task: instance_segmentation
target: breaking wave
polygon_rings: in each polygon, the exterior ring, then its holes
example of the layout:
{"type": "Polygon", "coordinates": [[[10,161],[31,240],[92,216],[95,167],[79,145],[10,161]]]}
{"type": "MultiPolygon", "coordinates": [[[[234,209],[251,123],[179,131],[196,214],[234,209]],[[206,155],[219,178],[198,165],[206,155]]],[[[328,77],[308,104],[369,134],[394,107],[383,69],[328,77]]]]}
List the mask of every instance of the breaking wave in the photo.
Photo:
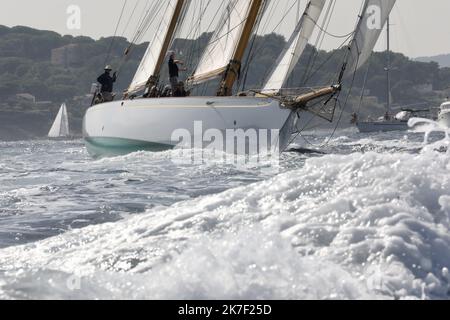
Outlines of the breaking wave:
{"type": "MultiPolygon", "coordinates": [[[[334,154],[308,158],[303,166],[243,186],[179,201],[170,205],[150,208],[137,215],[127,216],[123,220],[89,226],[36,242],[0,250],[0,298],[81,299],[295,299],[448,299],[450,286],[450,156],[441,149],[444,140],[417,152],[357,152],[339,155],[334,154]]],[[[94,163],[101,168],[103,163],[130,161],[130,158],[116,158],[94,163]]],[[[148,157],[143,154],[131,156],[136,161],[136,157],[148,157]]]]}

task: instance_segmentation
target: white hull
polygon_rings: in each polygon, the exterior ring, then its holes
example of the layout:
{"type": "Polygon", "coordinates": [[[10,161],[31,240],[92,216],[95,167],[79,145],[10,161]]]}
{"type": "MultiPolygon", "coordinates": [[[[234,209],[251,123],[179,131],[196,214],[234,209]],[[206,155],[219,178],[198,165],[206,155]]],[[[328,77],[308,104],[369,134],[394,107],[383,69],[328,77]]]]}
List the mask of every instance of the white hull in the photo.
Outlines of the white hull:
{"type": "Polygon", "coordinates": [[[439,119],[438,122],[443,126],[447,126],[445,127],[450,128],[450,110],[444,110],[446,111],[442,111],[439,115],[439,119]]]}
{"type": "MultiPolygon", "coordinates": [[[[203,133],[209,129],[216,129],[223,131],[230,129],[256,129],[281,130],[289,118],[291,111],[281,107],[278,101],[266,98],[242,97],[191,97],[187,98],[166,98],[140,99],[111,102],[94,106],[87,110],[83,123],[83,134],[90,152],[97,156],[109,151],[115,155],[117,150],[112,149],[123,149],[117,153],[125,153],[142,150],[163,150],[175,147],[180,141],[174,141],[172,137],[175,131],[180,129],[187,130],[194,136],[194,124],[201,121],[203,133]]],[[[288,138],[281,136],[284,140],[288,138]]]]}
{"type": "Polygon", "coordinates": [[[381,132],[400,131],[404,131],[408,130],[408,124],[407,122],[399,121],[378,121],[374,122],[361,122],[357,123],[358,130],[362,133],[381,132]]]}

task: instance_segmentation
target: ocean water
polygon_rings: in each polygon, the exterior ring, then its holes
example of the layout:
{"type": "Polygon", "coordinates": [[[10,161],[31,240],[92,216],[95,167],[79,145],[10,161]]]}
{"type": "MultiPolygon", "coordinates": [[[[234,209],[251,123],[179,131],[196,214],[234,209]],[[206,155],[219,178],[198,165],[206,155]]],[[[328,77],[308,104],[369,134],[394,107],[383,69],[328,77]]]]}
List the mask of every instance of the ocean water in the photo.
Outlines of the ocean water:
{"type": "Polygon", "coordinates": [[[440,134],[430,134],[428,144],[424,144],[424,133],[408,132],[364,135],[348,130],[339,132],[328,142],[328,131],[298,138],[296,144],[318,151],[284,153],[278,163],[263,163],[251,168],[239,168],[223,163],[211,155],[201,164],[172,162],[175,151],[154,153],[140,152],[124,156],[95,160],[87,154],[82,141],[45,141],[0,142],[0,299],[324,299],[449,299],[450,291],[450,154],[445,151],[449,141],[440,134]]]}

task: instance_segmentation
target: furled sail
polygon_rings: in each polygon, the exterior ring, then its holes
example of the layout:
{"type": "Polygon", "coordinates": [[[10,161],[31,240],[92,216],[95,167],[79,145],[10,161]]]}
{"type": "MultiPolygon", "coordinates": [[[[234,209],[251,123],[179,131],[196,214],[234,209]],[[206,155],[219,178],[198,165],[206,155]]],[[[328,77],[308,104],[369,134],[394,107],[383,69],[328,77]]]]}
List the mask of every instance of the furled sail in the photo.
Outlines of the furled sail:
{"type": "Polygon", "coordinates": [[[217,28],[202,56],[194,74],[189,80],[189,84],[198,84],[218,77],[224,73],[235,51],[243,30],[247,16],[251,7],[252,1],[246,0],[229,0],[230,2],[220,20],[217,28]]]}
{"type": "Polygon", "coordinates": [[[390,14],[397,0],[365,0],[361,18],[359,22],[353,39],[350,46],[350,56],[347,65],[346,71],[349,73],[353,73],[366,63],[368,59],[369,59],[390,14]]]}
{"type": "MultiPolygon", "coordinates": [[[[146,52],[128,89],[128,93],[134,93],[144,89],[149,78],[156,73],[163,48],[167,37],[169,33],[172,20],[179,4],[179,0],[167,0],[165,1],[160,1],[161,7],[157,8],[160,12],[154,12],[153,15],[160,15],[162,19],[155,19],[150,27],[154,27],[154,34],[150,42],[146,52]]],[[[190,0],[185,1],[184,8],[186,9],[190,2],[190,0]]]]}
{"type": "Polygon", "coordinates": [[[69,136],[70,132],[69,131],[69,126],[67,109],[65,104],[63,104],[60,108],[56,118],[49,132],[48,137],[51,138],[65,137],[69,136]]]}
{"type": "Polygon", "coordinates": [[[310,0],[302,17],[298,23],[294,31],[285,48],[279,57],[267,81],[262,90],[263,93],[268,94],[277,94],[279,91],[285,84],[304,51],[309,40],[313,32],[325,5],[325,0],[310,0]]]}

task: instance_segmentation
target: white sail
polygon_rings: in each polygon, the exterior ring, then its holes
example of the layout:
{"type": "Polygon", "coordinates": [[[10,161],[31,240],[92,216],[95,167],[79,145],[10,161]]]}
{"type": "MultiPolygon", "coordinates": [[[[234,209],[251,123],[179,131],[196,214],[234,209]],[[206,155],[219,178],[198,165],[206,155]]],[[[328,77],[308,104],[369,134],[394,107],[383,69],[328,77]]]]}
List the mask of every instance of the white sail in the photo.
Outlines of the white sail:
{"type": "Polygon", "coordinates": [[[202,56],[194,74],[189,80],[190,84],[198,84],[215,78],[224,73],[228,65],[234,54],[243,30],[247,16],[251,7],[252,1],[246,0],[231,0],[220,20],[217,28],[202,56]]]}
{"type": "Polygon", "coordinates": [[[397,0],[366,0],[363,8],[362,17],[360,20],[350,47],[350,55],[346,71],[349,73],[353,73],[366,63],[370,57],[391,12],[397,0]]]}
{"type": "Polygon", "coordinates": [[[65,104],[62,104],[57,115],[55,120],[49,132],[48,137],[52,138],[65,137],[70,135],[68,117],[67,109],[65,104]]]}
{"type": "Polygon", "coordinates": [[[168,0],[161,2],[163,7],[159,8],[161,11],[161,19],[158,19],[149,27],[154,28],[154,35],[150,42],[146,52],[128,89],[128,93],[134,93],[144,89],[146,84],[150,77],[150,76],[154,74],[161,51],[163,47],[164,41],[169,30],[170,24],[175,11],[178,0],[168,0]]]}
{"type": "Polygon", "coordinates": [[[263,93],[270,94],[277,94],[291,74],[294,68],[298,62],[306,47],[322,12],[325,4],[325,0],[311,0],[308,4],[302,18],[297,25],[285,48],[279,57],[275,66],[262,90],[263,93]]]}

